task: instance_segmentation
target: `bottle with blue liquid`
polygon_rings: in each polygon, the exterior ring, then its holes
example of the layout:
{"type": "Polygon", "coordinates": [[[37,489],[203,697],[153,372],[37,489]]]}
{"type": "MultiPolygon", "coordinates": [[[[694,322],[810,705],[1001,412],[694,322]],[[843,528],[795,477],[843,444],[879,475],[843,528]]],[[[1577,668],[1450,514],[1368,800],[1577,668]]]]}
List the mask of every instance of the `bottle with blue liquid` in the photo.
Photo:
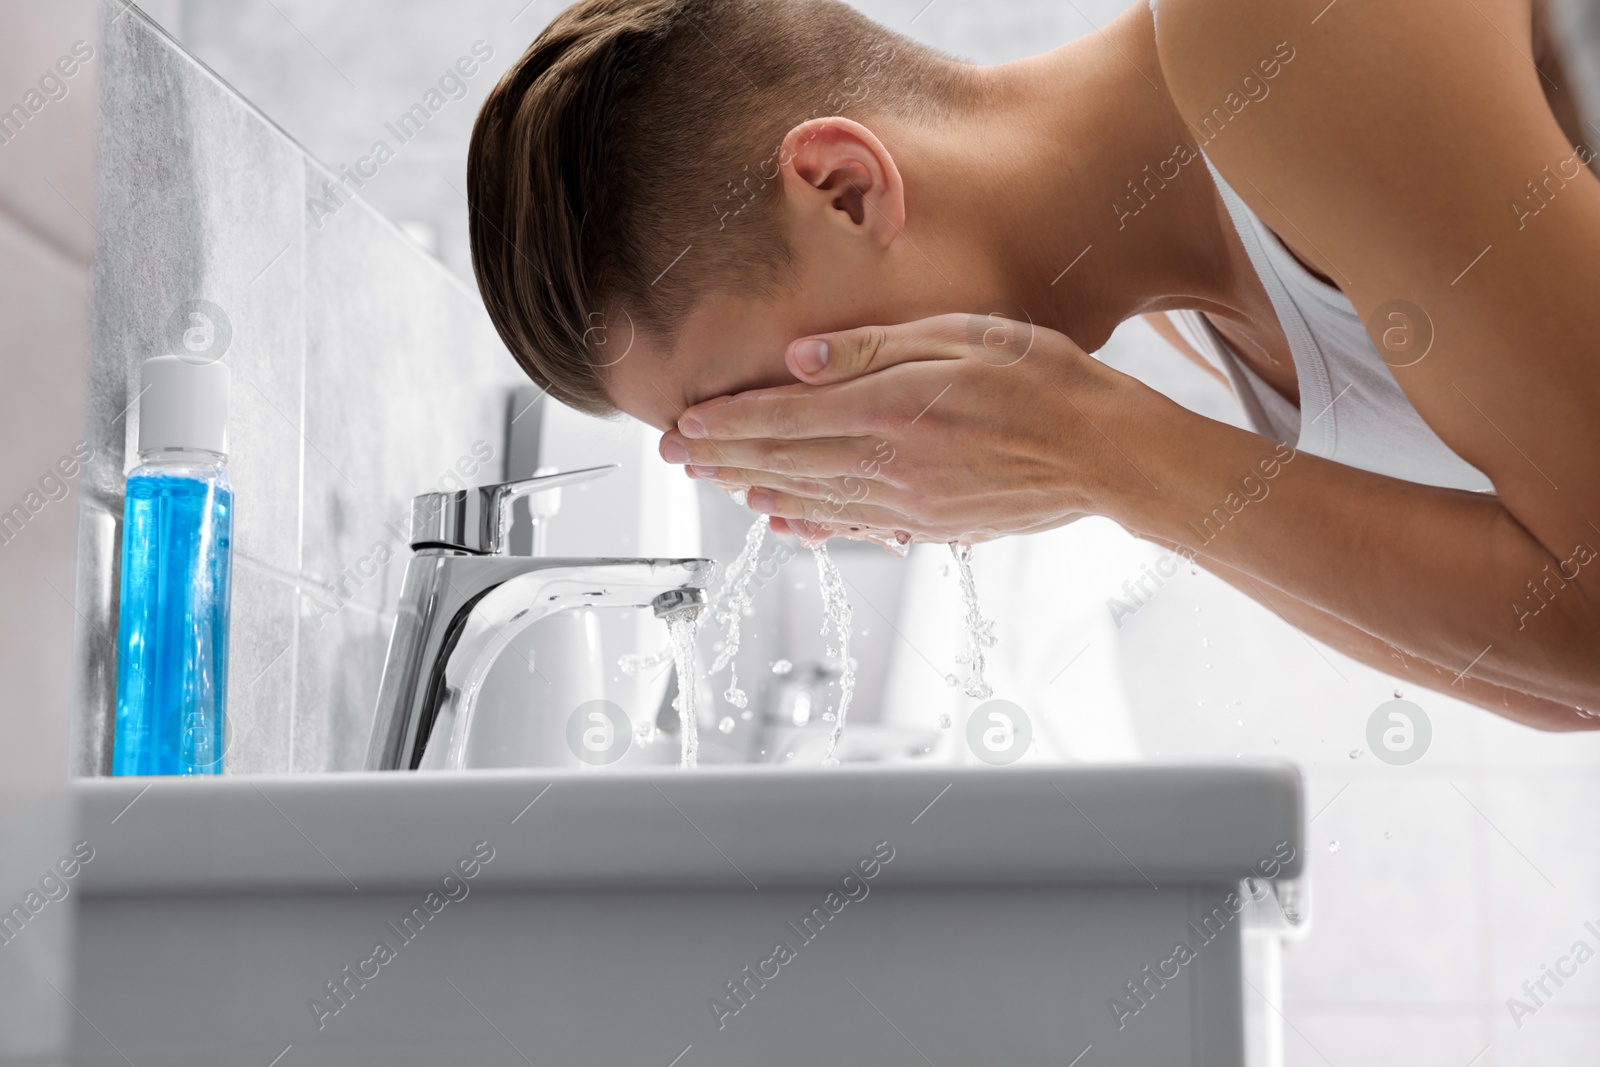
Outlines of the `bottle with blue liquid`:
{"type": "Polygon", "coordinates": [[[221,361],[198,362],[193,357],[161,356],[144,362],[139,400],[139,466],[127,477],[122,538],[117,701],[112,774],[117,775],[196,775],[221,773],[224,758],[233,499],[225,460],[230,374],[221,361]]]}

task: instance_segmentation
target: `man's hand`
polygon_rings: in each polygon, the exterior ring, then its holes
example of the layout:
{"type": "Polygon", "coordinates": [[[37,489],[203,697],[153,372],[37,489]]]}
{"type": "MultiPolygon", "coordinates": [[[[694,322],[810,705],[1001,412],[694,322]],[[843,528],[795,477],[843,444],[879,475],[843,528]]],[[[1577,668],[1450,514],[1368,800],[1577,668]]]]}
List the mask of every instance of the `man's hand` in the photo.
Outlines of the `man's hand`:
{"type": "Polygon", "coordinates": [[[871,327],[797,340],[786,354],[789,369],[806,384],[754,391],[704,402],[688,410],[660,443],[663,459],[688,465],[690,475],[748,491],[748,505],[808,540],[869,530],[906,535],[900,539],[970,542],[1057,525],[1093,511],[1112,486],[1142,480],[1130,455],[1139,450],[1128,431],[1129,401],[1154,394],[1089,357],[1064,335],[1026,323],[974,315],[946,315],[897,326],[871,327]]]}

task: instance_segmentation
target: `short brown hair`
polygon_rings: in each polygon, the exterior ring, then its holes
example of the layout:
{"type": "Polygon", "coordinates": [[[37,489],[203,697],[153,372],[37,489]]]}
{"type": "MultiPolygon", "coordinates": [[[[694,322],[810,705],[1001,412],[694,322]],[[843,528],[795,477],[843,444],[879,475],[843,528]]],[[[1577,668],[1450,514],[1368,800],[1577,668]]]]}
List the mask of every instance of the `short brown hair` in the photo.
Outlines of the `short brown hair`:
{"type": "Polygon", "coordinates": [[[504,342],[531,379],[566,404],[596,415],[615,411],[603,385],[602,308],[621,305],[639,330],[670,338],[698,297],[711,292],[775,293],[790,263],[777,211],[776,156],[786,132],[810,117],[844,114],[936,115],[957,98],[964,82],[962,65],[883,28],[837,0],[581,0],[558,15],[492,90],[476,121],[468,157],[469,226],[474,270],[490,315],[504,342]]]}

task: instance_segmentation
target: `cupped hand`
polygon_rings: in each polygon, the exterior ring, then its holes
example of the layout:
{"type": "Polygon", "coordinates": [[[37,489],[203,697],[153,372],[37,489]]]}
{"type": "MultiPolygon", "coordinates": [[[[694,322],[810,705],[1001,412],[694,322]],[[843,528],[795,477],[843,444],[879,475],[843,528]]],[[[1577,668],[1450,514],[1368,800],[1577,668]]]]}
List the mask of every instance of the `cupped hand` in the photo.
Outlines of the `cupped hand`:
{"type": "Polygon", "coordinates": [[[877,531],[919,541],[974,541],[1057,526],[1082,514],[1100,512],[1110,489],[1135,475],[1130,460],[1101,426],[1126,428],[1123,414],[1136,382],[1098,363],[1060,332],[993,316],[945,315],[895,326],[871,327],[799,339],[787,351],[788,368],[803,383],[708,400],[686,411],[660,442],[663,459],[687,465],[691,476],[747,491],[747,505],[807,540],[877,531]]]}

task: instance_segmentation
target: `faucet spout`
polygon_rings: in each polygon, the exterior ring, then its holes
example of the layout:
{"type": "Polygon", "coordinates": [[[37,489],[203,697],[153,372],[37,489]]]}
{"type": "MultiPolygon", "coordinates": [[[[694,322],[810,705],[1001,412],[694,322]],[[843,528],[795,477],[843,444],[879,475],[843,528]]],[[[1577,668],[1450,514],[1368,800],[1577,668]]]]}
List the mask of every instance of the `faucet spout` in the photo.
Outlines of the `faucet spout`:
{"type": "Polygon", "coordinates": [[[448,548],[420,547],[409,563],[379,695],[366,763],[368,770],[417,769],[426,766],[462,767],[478,693],[497,656],[522,630],[540,619],[564,610],[612,607],[651,607],[659,617],[703,602],[714,564],[707,559],[568,559],[480,555],[448,548]]]}
{"type": "Polygon", "coordinates": [[[704,588],[680,587],[660,594],[652,600],[651,607],[656,617],[665,620],[681,612],[691,609],[697,610],[706,604],[707,598],[704,588]]]}

